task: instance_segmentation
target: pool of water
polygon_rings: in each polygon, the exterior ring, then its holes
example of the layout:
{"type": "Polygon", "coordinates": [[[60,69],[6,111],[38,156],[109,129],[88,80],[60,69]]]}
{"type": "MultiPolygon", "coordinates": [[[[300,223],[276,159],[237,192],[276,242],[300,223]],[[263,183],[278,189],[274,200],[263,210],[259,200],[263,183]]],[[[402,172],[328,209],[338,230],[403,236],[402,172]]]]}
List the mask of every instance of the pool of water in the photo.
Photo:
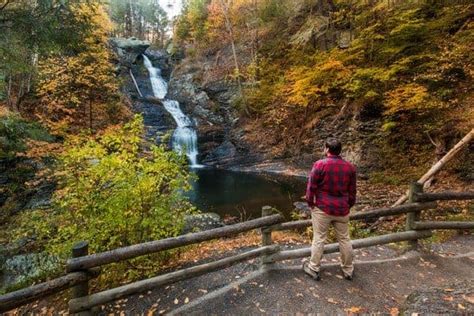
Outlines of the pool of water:
{"type": "Polygon", "coordinates": [[[193,184],[193,190],[189,193],[189,197],[192,203],[204,212],[214,212],[222,216],[234,216],[243,220],[247,220],[261,216],[261,210],[262,206],[268,205],[276,208],[280,211],[289,219],[291,212],[294,208],[293,203],[301,200],[305,192],[305,185],[306,179],[297,177],[291,177],[276,175],[264,175],[217,169],[195,169],[194,171],[199,178],[193,184]]]}

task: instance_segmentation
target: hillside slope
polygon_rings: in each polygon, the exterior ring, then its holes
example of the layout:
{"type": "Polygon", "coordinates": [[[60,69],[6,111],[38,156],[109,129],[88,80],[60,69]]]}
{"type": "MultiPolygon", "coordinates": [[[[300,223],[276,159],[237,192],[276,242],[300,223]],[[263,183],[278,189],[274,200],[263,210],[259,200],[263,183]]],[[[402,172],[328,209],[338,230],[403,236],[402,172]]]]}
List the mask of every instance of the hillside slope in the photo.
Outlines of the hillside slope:
{"type": "MultiPolygon", "coordinates": [[[[184,52],[185,57],[174,70],[173,78],[176,94],[181,94],[181,100],[199,121],[203,161],[223,160],[230,164],[255,162],[265,160],[285,160],[306,166],[318,155],[324,139],[331,134],[340,137],[346,145],[346,157],[358,164],[362,171],[375,175],[382,171],[395,170],[395,177],[404,169],[403,178],[415,177],[440,156],[472,127],[474,120],[472,77],[474,26],[474,6],[467,1],[312,1],[240,0],[229,3],[213,0],[191,0],[175,28],[175,51],[177,56],[184,52]]],[[[472,180],[472,166],[458,162],[454,168],[472,180]]],[[[472,149],[459,161],[473,161],[472,149]]]]}

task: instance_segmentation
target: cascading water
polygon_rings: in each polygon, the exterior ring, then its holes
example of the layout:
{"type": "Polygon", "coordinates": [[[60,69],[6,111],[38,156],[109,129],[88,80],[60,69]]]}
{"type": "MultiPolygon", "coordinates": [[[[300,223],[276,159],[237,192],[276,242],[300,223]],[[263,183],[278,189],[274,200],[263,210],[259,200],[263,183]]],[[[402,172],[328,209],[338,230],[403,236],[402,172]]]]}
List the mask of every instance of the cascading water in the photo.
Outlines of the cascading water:
{"type": "Polygon", "coordinates": [[[198,149],[197,144],[197,135],[192,122],[181,110],[178,102],[174,100],[165,99],[167,92],[168,86],[165,80],[161,76],[161,70],[153,66],[151,62],[147,56],[143,55],[144,60],[144,64],[147,69],[149,74],[154,96],[162,100],[162,102],[165,108],[173,117],[177,125],[172,138],[172,145],[173,149],[179,152],[184,152],[192,165],[190,166],[195,168],[200,166],[197,162],[198,149]]]}

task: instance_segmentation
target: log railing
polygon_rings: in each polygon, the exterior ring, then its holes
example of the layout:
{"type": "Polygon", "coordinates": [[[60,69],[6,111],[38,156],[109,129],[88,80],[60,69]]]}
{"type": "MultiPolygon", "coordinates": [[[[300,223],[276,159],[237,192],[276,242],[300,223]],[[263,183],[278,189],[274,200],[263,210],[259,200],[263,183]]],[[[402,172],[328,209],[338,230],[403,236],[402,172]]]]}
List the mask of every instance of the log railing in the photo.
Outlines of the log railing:
{"type": "MultiPolygon", "coordinates": [[[[36,285],[0,296],[0,312],[4,312],[36,300],[65,290],[69,288],[73,289],[69,306],[70,313],[79,313],[83,315],[93,314],[93,308],[133,294],[146,291],[150,289],[222,269],[234,264],[259,257],[264,269],[279,261],[306,257],[310,255],[310,247],[291,250],[283,250],[272,241],[272,231],[299,229],[311,226],[311,220],[302,220],[285,222],[282,215],[271,215],[272,211],[271,207],[263,207],[261,218],[210,230],[134,245],[96,254],[87,255],[87,243],[82,242],[75,245],[72,258],[67,261],[66,269],[68,273],[64,276],[36,285]],[[256,249],[211,262],[161,275],[92,294],[89,293],[88,281],[99,275],[98,267],[149,254],[246,232],[256,229],[261,230],[262,246],[256,249]]],[[[394,207],[376,209],[349,215],[351,220],[364,220],[378,218],[383,216],[407,214],[406,231],[359,239],[351,241],[354,249],[404,241],[408,241],[411,247],[416,247],[419,239],[430,237],[434,229],[474,229],[474,222],[423,222],[419,220],[421,211],[437,208],[436,200],[459,200],[474,199],[474,192],[423,193],[422,185],[415,183],[410,187],[409,203],[394,207]]],[[[339,244],[327,244],[324,249],[325,253],[339,252],[339,244]]]]}

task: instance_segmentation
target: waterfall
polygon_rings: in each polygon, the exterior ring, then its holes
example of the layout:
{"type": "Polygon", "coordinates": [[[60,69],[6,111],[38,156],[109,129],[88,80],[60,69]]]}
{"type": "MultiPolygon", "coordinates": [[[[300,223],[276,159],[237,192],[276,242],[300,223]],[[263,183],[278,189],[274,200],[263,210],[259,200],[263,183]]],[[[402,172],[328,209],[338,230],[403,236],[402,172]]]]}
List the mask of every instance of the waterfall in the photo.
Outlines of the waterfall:
{"type": "Polygon", "coordinates": [[[144,60],[144,64],[148,71],[153,91],[154,96],[162,100],[162,102],[166,110],[171,114],[177,125],[177,127],[173,133],[172,140],[172,146],[175,151],[186,154],[192,167],[200,167],[197,161],[198,150],[197,143],[197,134],[192,121],[181,110],[178,102],[174,100],[165,99],[167,92],[168,86],[165,80],[161,76],[161,70],[153,66],[151,62],[147,56],[143,55],[144,60]]]}

